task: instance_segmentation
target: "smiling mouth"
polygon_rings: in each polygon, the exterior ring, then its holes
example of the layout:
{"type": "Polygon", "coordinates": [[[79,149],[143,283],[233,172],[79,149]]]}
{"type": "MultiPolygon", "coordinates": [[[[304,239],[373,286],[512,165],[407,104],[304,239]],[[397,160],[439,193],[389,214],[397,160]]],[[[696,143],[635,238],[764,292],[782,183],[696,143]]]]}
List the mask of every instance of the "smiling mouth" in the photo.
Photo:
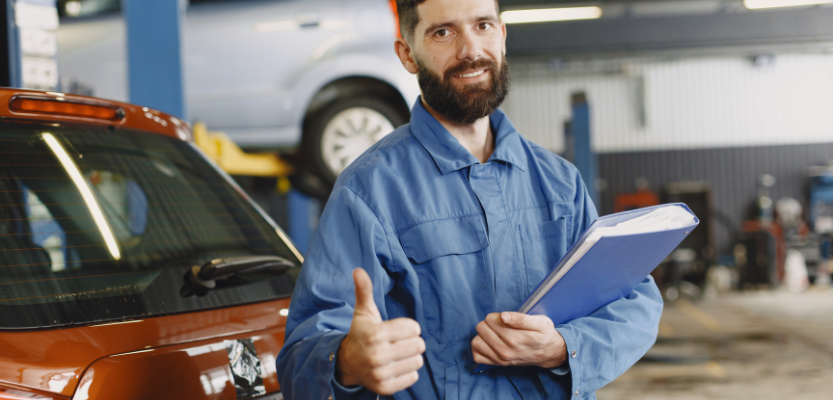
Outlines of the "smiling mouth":
{"type": "Polygon", "coordinates": [[[466,74],[458,75],[457,75],[454,77],[461,78],[471,78],[479,76],[486,72],[485,68],[484,70],[482,70],[466,74]]]}

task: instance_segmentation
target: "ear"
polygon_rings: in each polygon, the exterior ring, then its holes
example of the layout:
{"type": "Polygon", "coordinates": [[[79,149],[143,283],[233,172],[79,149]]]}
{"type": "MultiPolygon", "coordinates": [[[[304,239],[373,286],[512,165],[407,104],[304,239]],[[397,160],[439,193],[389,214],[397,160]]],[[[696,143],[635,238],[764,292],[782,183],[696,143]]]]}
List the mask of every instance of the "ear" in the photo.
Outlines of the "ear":
{"type": "Polygon", "coordinates": [[[506,41],[507,35],[506,24],[501,21],[501,29],[503,36],[503,48],[502,48],[504,56],[506,53],[506,41]]]}
{"type": "Polygon", "coordinates": [[[412,74],[416,74],[418,70],[414,56],[411,47],[406,40],[400,37],[395,40],[394,47],[395,51],[405,69],[412,74]]]}

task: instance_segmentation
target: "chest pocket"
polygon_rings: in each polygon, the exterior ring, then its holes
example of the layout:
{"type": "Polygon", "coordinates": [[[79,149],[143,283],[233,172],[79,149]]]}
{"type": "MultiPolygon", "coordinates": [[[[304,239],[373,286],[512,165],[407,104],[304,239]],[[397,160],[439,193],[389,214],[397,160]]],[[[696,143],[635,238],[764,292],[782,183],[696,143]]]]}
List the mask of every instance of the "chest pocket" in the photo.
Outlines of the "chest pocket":
{"type": "Polygon", "coordinates": [[[523,249],[523,256],[526,273],[526,297],[534,290],[552,269],[559,260],[566,254],[567,248],[569,227],[567,218],[563,216],[553,221],[520,225],[520,237],[523,249]]]}
{"type": "Polygon", "coordinates": [[[448,343],[456,341],[471,340],[476,334],[475,325],[484,319],[492,301],[485,269],[484,252],[489,245],[482,215],[472,215],[463,217],[426,222],[408,229],[400,235],[400,242],[406,255],[412,264],[419,278],[420,293],[426,329],[439,343],[448,343]]]}

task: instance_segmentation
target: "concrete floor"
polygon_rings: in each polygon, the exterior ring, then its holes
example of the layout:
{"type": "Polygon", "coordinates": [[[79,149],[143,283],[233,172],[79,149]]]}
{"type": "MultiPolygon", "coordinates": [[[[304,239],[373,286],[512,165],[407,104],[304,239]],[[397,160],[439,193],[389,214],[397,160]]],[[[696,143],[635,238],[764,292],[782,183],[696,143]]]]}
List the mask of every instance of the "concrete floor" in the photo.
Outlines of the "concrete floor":
{"type": "Polygon", "coordinates": [[[598,400],[615,400],[638,399],[643,400],[666,399],[682,400],[709,399],[799,400],[833,399],[833,289],[812,288],[806,292],[763,291],[727,294],[693,303],[682,300],[666,305],[660,325],[660,335],[656,344],[641,361],[612,383],[597,392],[598,400]]]}

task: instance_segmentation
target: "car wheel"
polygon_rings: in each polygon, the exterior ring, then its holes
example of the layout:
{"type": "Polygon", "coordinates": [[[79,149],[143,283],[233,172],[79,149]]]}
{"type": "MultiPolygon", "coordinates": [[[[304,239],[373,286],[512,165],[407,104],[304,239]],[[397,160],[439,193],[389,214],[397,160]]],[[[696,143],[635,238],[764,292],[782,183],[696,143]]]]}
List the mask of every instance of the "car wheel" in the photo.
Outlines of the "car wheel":
{"type": "Polygon", "coordinates": [[[336,100],[319,112],[307,119],[304,135],[300,175],[311,174],[324,185],[331,188],[339,174],[369,148],[397,127],[405,123],[407,117],[403,115],[385,101],[374,97],[362,96],[336,100]]]}

